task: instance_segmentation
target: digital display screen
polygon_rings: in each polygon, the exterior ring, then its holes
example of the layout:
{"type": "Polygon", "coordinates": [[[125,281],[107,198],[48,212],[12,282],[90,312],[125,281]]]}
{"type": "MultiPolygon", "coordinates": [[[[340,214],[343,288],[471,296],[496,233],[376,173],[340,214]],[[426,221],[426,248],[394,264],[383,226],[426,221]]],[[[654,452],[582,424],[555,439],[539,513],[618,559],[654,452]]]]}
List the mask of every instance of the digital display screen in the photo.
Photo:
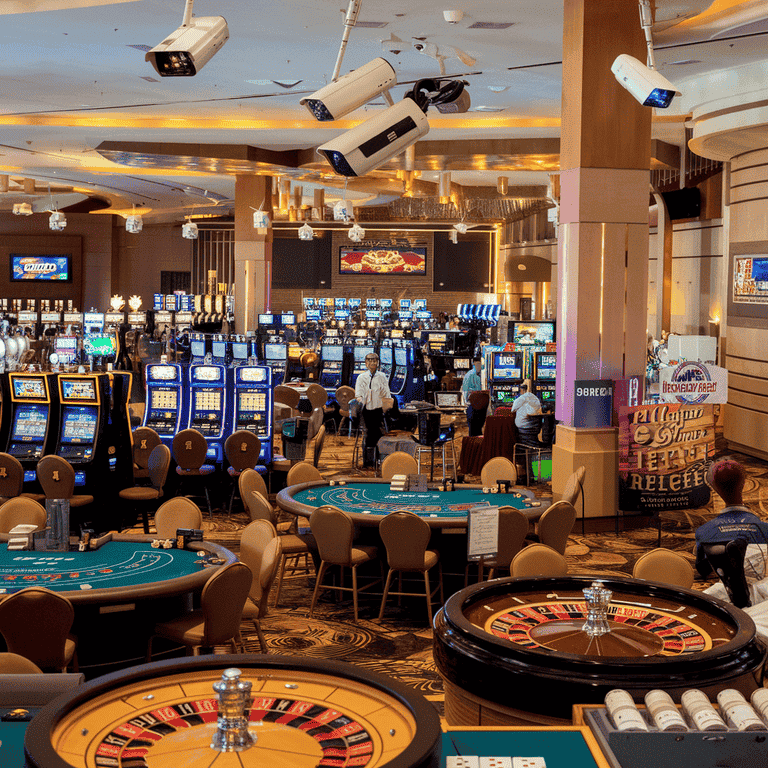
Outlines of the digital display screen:
{"type": "Polygon", "coordinates": [[[374,352],[374,346],[354,346],[354,358],[355,362],[364,362],[366,355],[374,352]]]}
{"type": "Polygon", "coordinates": [[[467,370],[470,368],[470,358],[454,358],[454,367],[457,371],[462,369],[467,370]]]}
{"type": "Polygon", "coordinates": [[[236,371],[238,383],[260,383],[267,382],[269,378],[270,370],[268,367],[262,366],[239,367],[236,371]]]}
{"type": "Polygon", "coordinates": [[[174,418],[178,407],[178,389],[174,388],[153,388],[150,392],[150,406],[151,410],[157,410],[168,411],[168,418],[174,418]]]}
{"type": "Polygon", "coordinates": [[[294,325],[296,322],[295,315],[292,313],[285,313],[281,315],[281,324],[285,326],[286,325],[294,325]]]}
{"type": "Polygon", "coordinates": [[[238,394],[238,412],[263,413],[266,411],[266,393],[246,391],[238,394]]]}
{"type": "Polygon", "coordinates": [[[110,357],[116,355],[117,347],[116,335],[88,334],[83,339],[85,354],[90,357],[110,357]]]}
{"type": "Polygon", "coordinates": [[[70,324],[72,323],[79,324],[83,324],[83,314],[74,312],[64,312],[63,319],[64,323],[70,324]]]}
{"type": "Polygon", "coordinates": [[[218,382],[222,380],[222,369],[217,366],[198,365],[193,367],[191,370],[191,379],[195,382],[218,382]]]}
{"type": "Polygon", "coordinates": [[[377,249],[368,250],[351,247],[340,247],[340,275],[372,275],[404,274],[421,275],[426,275],[426,247],[377,249]]]}
{"type": "Polygon", "coordinates": [[[399,319],[402,320],[412,320],[413,318],[413,312],[409,310],[405,311],[400,311],[399,314],[399,319]]]}
{"type": "Polygon", "coordinates": [[[179,309],[179,297],[174,294],[170,294],[165,296],[164,307],[166,311],[175,311],[179,309]]]}
{"type": "Polygon", "coordinates": [[[348,306],[353,309],[359,308],[361,305],[361,299],[359,298],[352,298],[348,299],[348,306]]]}
{"type": "Polygon", "coordinates": [[[350,315],[349,309],[334,309],[334,315],[335,319],[339,319],[344,320],[348,319],[350,315]]]}
{"type": "Polygon", "coordinates": [[[119,324],[123,322],[124,318],[123,313],[119,312],[107,312],[105,315],[105,322],[112,324],[119,324]]]}
{"type": "Polygon", "coordinates": [[[494,398],[498,403],[507,404],[512,404],[517,397],[517,393],[512,391],[502,390],[496,390],[494,393],[494,398]]]}
{"type": "Polygon", "coordinates": [[[303,306],[306,308],[310,308],[315,306],[315,299],[313,298],[312,298],[307,297],[303,298],[303,306]]]}
{"type": "Polygon", "coordinates": [[[513,342],[517,344],[542,346],[555,341],[555,326],[553,322],[515,322],[513,326],[513,342]]]}
{"type": "Polygon", "coordinates": [[[432,315],[433,314],[429,311],[424,310],[420,310],[415,312],[416,319],[421,320],[430,320],[432,315]]]}
{"type": "Polygon", "coordinates": [[[425,310],[427,307],[427,299],[416,299],[413,303],[413,308],[417,310],[425,310]]]}
{"type": "Polygon", "coordinates": [[[307,310],[306,317],[307,321],[311,321],[320,322],[322,314],[320,310],[307,310]]]}
{"type": "Polygon", "coordinates": [[[274,325],[274,315],[270,314],[258,314],[258,325],[274,325]]]}
{"type": "Polygon", "coordinates": [[[233,358],[239,360],[246,360],[248,356],[248,344],[245,342],[232,342],[232,348],[233,358]]]}
{"type": "Polygon", "coordinates": [[[97,401],[95,382],[91,379],[74,379],[60,378],[61,386],[61,394],[63,400],[87,400],[93,402],[97,401]]]}
{"type": "Polygon", "coordinates": [[[501,353],[495,353],[493,360],[493,375],[494,379],[520,379],[522,374],[520,364],[520,360],[517,355],[513,355],[501,353]]]}
{"type": "Polygon", "coordinates": [[[435,405],[439,408],[446,408],[461,407],[461,392],[447,392],[437,391],[434,393],[435,397],[435,405]]]}
{"type": "Polygon", "coordinates": [[[378,302],[377,299],[373,298],[367,298],[366,301],[366,307],[369,308],[374,308],[378,306],[378,302]]]}
{"type": "Polygon", "coordinates": [[[71,265],[71,255],[36,255],[10,254],[11,282],[41,281],[71,282],[72,278],[71,265]]]}
{"type": "Polygon", "coordinates": [[[759,282],[768,281],[768,259],[764,258],[754,258],[752,261],[752,277],[754,281],[759,282]]]}
{"type": "Polygon", "coordinates": [[[335,297],[334,302],[335,307],[337,307],[342,308],[347,306],[347,302],[346,298],[336,298],[335,297]]]}
{"type": "Polygon", "coordinates": [[[54,338],[54,351],[61,357],[62,355],[73,356],[76,354],[77,348],[77,337],[71,336],[58,336],[54,338]]]}
{"type": "Polygon", "coordinates": [[[403,310],[407,310],[411,308],[411,300],[409,299],[401,299],[399,303],[400,309],[403,310]]]}
{"type": "Polygon", "coordinates": [[[193,339],[190,343],[191,356],[196,357],[205,357],[205,339],[193,339]]]}
{"type": "Polygon", "coordinates": [[[71,444],[93,443],[95,439],[97,424],[98,411],[94,408],[86,406],[80,407],[66,407],[63,414],[61,438],[61,442],[71,444]]]}
{"type": "Polygon", "coordinates": [[[379,299],[379,306],[383,309],[390,309],[392,306],[393,300],[390,298],[379,299]]]}
{"type": "Polygon", "coordinates": [[[391,366],[393,361],[393,352],[392,347],[387,346],[380,348],[380,361],[382,365],[386,365],[391,366]]]}
{"type": "Polygon", "coordinates": [[[283,344],[265,344],[265,358],[268,360],[280,360],[284,361],[287,360],[287,347],[283,344]]]}
{"type": "Polygon", "coordinates": [[[380,310],[376,309],[374,310],[366,310],[366,320],[381,320],[382,315],[380,310]]]}
{"type": "Polygon", "coordinates": [[[12,435],[12,440],[29,441],[41,441],[45,438],[46,432],[48,411],[47,407],[43,407],[27,405],[18,407],[15,414],[12,435]]]}
{"type": "Polygon", "coordinates": [[[40,378],[25,378],[13,377],[13,394],[15,398],[24,399],[36,399],[47,400],[47,391],[44,379],[40,378]]]}
{"type": "Polygon", "coordinates": [[[545,403],[550,402],[554,402],[556,399],[556,394],[554,390],[540,390],[539,394],[541,401],[545,403]]]}
{"type": "Polygon", "coordinates": [[[176,366],[170,365],[152,365],[147,367],[147,377],[149,380],[162,381],[174,381],[178,380],[180,372],[176,366]]]}
{"type": "Polygon", "coordinates": [[[343,345],[339,344],[337,345],[322,345],[321,350],[321,356],[323,361],[343,361],[343,345]]]}
{"type": "Polygon", "coordinates": [[[407,366],[407,351],[403,348],[397,348],[394,350],[395,364],[397,366],[407,366]]]}
{"type": "Polygon", "coordinates": [[[220,389],[200,388],[202,389],[195,390],[194,411],[220,411],[222,407],[222,393],[220,389]]]}
{"type": "Polygon", "coordinates": [[[539,355],[537,359],[538,366],[551,368],[556,367],[556,355],[539,355]]]}
{"type": "Polygon", "coordinates": [[[226,342],[218,340],[212,342],[212,357],[222,358],[226,357],[226,342]]]}
{"type": "Polygon", "coordinates": [[[97,330],[100,331],[104,328],[105,317],[103,313],[88,312],[84,314],[84,325],[87,333],[93,333],[97,330]]]}

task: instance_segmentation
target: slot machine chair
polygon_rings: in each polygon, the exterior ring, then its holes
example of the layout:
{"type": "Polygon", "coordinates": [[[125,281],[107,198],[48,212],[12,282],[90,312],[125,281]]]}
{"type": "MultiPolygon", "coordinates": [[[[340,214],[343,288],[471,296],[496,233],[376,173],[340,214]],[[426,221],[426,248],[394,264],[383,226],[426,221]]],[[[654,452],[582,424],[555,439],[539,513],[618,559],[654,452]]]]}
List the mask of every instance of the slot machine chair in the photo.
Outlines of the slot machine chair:
{"type": "Polygon", "coordinates": [[[542,515],[536,524],[536,532],[528,535],[526,540],[547,545],[564,556],[568,540],[576,520],[576,511],[573,505],[566,501],[561,500],[551,505],[542,515]]]}
{"type": "Polygon", "coordinates": [[[716,543],[701,543],[697,546],[703,547],[706,558],[725,588],[731,602],[738,608],[743,608],[751,606],[750,592],[744,569],[744,562],[748,541],[740,538],[726,542],[716,543]]]}
{"type": "Polygon", "coordinates": [[[154,519],[157,537],[161,539],[175,539],[178,528],[198,530],[202,528],[202,513],[199,507],[190,499],[186,497],[174,497],[164,502],[155,512],[154,519]]]}
{"type": "Polygon", "coordinates": [[[202,485],[208,508],[210,518],[212,518],[212,508],[208,489],[207,478],[215,472],[215,465],[205,464],[208,447],[207,441],[202,433],[194,429],[185,429],[175,435],[172,442],[172,454],[176,464],[176,473],[181,480],[177,489],[177,495],[181,494],[183,481],[191,478],[198,479],[202,485]]]}
{"type": "Polygon", "coordinates": [[[694,570],[690,562],[677,552],[661,548],[657,548],[645,553],[638,558],[633,567],[632,577],[684,588],[691,589],[694,581],[694,570]]]}
{"type": "Polygon", "coordinates": [[[160,437],[156,431],[148,427],[139,427],[133,431],[133,476],[135,480],[149,477],[149,471],[148,467],[149,457],[153,449],[162,442],[160,437]]]}
{"type": "Polygon", "coordinates": [[[47,514],[45,508],[37,501],[24,497],[10,499],[0,506],[0,533],[8,534],[16,526],[25,524],[36,525],[39,531],[45,529],[47,520],[47,514]]]}
{"type": "Polygon", "coordinates": [[[352,423],[349,406],[355,396],[355,392],[353,388],[346,385],[342,385],[335,390],[335,399],[338,406],[341,419],[337,428],[337,437],[341,432],[341,424],[346,417],[348,424],[348,436],[351,437],[352,423]]]}
{"type": "Polygon", "coordinates": [[[23,493],[24,473],[23,467],[17,458],[4,452],[0,452],[0,505],[11,498],[22,497],[29,498],[35,501],[40,502],[44,500],[45,494],[23,493]]]}
{"type": "MultiPolygon", "coordinates": [[[[141,511],[144,533],[149,535],[148,506],[163,497],[165,485],[170,465],[171,455],[170,449],[166,445],[162,444],[155,447],[151,452],[148,463],[149,475],[151,486],[138,485],[122,489],[118,494],[121,499],[131,503],[141,511]]],[[[130,521],[129,526],[135,519],[135,513],[134,518],[130,521]]]]}
{"type": "MultiPolygon", "coordinates": [[[[37,476],[45,494],[45,499],[68,499],[71,510],[78,509],[93,504],[94,496],[87,494],[75,494],[75,471],[71,464],[65,459],[56,455],[48,455],[39,460],[37,467],[37,476]]],[[[74,520],[70,517],[72,526],[74,520]]],[[[79,523],[83,522],[82,515],[79,523]]]]}
{"type": "MultiPolygon", "coordinates": [[[[246,430],[238,430],[230,435],[225,442],[224,450],[226,459],[230,465],[227,470],[229,476],[234,480],[228,508],[228,513],[231,518],[234,499],[239,485],[238,481],[241,474],[247,470],[254,470],[258,463],[261,450],[261,441],[258,436],[246,430]]],[[[241,501],[245,503],[241,496],[241,501]]]]}

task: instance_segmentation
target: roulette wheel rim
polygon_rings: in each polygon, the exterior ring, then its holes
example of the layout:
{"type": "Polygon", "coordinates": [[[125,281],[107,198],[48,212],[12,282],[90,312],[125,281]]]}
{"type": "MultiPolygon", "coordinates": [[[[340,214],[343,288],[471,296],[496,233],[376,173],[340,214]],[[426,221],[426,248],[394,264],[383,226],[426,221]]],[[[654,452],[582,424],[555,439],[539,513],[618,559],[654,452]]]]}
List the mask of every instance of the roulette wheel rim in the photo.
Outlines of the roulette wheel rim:
{"type": "MultiPolygon", "coordinates": [[[[523,687],[528,689],[524,703],[508,705],[532,713],[551,714],[558,708],[556,696],[562,696],[560,710],[565,713],[572,703],[598,703],[611,688],[624,688],[638,695],[654,688],[671,689],[717,685],[729,687],[745,675],[758,673],[765,660],[765,650],[757,640],[754,623],[747,614],[727,603],[695,591],[627,578],[606,578],[567,576],[548,578],[506,578],[471,586],[454,594],[435,617],[434,658],[440,674],[455,687],[486,700],[502,702],[503,694],[523,687]],[[504,637],[495,636],[467,618],[464,611],[494,597],[531,593],[574,593],[589,585],[597,579],[614,592],[637,595],[639,604],[653,605],[654,600],[676,601],[693,611],[698,609],[735,628],[734,637],[721,645],[690,654],[638,658],[589,656],[561,651],[522,647],[504,637]]],[[[569,603],[584,599],[562,596],[554,599],[569,603]]],[[[510,603],[509,612],[526,606],[510,603]]]]}
{"type": "MultiPolygon", "coordinates": [[[[352,688],[361,686],[390,699],[405,710],[415,723],[413,737],[404,749],[383,763],[378,760],[368,764],[375,768],[427,768],[434,764],[441,733],[439,716],[434,706],[416,692],[386,677],[340,662],[271,655],[239,654],[235,655],[211,655],[154,662],[100,677],[77,688],[73,693],[60,697],[42,709],[30,723],[25,736],[25,754],[28,768],[72,768],[72,764],[59,754],[55,745],[55,730],[69,718],[77,718],[77,710],[95,699],[120,689],[152,682],[161,687],[164,681],[180,674],[193,676],[196,671],[202,673],[234,667],[243,671],[243,679],[248,679],[249,668],[275,673],[275,679],[283,678],[301,683],[301,674],[320,676],[351,683],[352,688]],[[292,672],[297,674],[296,678],[289,677],[292,672]]],[[[344,715],[355,715],[354,707],[348,707],[344,715]]],[[[209,697],[216,698],[212,689],[209,697]]],[[[259,696],[254,688],[253,697],[259,696]]]]}

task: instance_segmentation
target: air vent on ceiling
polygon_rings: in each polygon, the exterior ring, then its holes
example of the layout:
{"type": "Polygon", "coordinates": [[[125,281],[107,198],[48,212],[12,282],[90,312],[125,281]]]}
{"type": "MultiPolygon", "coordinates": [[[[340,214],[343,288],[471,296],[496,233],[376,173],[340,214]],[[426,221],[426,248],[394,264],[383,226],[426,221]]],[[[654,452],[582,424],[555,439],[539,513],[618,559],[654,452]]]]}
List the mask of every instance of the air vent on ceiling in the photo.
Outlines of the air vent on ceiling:
{"type": "Polygon", "coordinates": [[[359,21],[354,25],[358,28],[382,28],[387,26],[388,22],[363,21],[359,21]]]}
{"type": "Polygon", "coordinates": [[[138,44],[134,45],[130,45],[126,46],[128,47],[145,52],[147,52],[151,50],[151,46],[147,45],[143,45],[138,44]]]}
{"type": "Polygon", "coordinates": [[[482,22],[478,21],[466,28],[471,29],[478,29],[501,30],[506,29],[514,25],[514,22],[482,22]]]}

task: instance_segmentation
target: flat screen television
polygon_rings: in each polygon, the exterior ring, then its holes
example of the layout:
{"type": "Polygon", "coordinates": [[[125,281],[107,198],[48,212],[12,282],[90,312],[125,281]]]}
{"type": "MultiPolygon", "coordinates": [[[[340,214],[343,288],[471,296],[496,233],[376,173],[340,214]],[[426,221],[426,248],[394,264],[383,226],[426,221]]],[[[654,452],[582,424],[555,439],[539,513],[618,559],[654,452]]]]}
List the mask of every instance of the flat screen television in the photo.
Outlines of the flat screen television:
{"type": "Polygon", "coordinates": [[[280,360],[284,361],[287,360],[287,346],[284,344],[265,344],[265,360],[280,360]]]}
{"type": "Polygon", "coordinates": [[[554,322],[548,321],[532,322],[534,321],[520,321],[513,324],[513,341],[515,344],[540,346],[555,342],[555,326],[554,322]]]}
{"type": "Polygon", "coordinates": [[[426,257],[427,249],[423,247],[411,247],[379,249],[365,249],[343,246],[340,249],[339,273],[343,275],[426,275],[426,257]]]}
{"type": "Polygon", "coordinates": [[[335,345],[321,345],[321,357],[323,361],[343,361],[343,345],[339,344],[335,345]]]}
{"type": "Polygon", "coordinates": [[[307,310],[306,317],[307,321],[312,321],[319,322],[321,319],[321,310],[307,310]]]}
{"type": "Polygon", "coordinates": [[[92,357],[111,357],[116,355],[117,349],[117,343],[116,336],[109,334],[88,334],[83,337],[84,350],[87,356],[92,357]]]}
{"type": "Polygon", "coordinates": [[[46,255],[10,254],[10,282],[38,281],[43,282],[51,281],[60,282],[72,282],[72,267],[70,255],[46,255]]]}

